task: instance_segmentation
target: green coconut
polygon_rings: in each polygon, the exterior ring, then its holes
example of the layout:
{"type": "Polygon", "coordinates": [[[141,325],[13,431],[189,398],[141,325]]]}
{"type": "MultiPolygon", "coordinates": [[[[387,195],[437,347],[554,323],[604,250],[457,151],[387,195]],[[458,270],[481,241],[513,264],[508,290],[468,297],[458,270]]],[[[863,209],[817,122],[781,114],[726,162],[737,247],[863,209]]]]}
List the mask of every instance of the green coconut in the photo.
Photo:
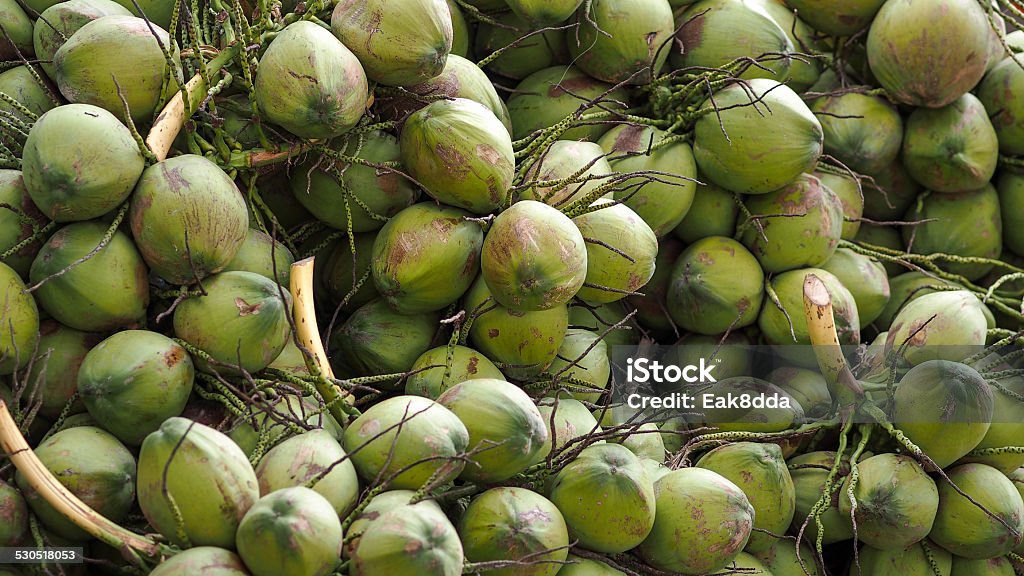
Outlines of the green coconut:
{"type": "Polygon", "coordinates": [[[999,141],[984,106],[974,95],[967,93],[948,105],[938,109],[918,108],[908,116],[902,151],[903,162],[911,176],[928,189],[938,192],[958,192],[977,189],[987,184],[995,172],[999,151],[999,141]]]}
{"type": "Polygon", "coordinates": [[[556,28],[529,37],[517,44],[512,44],[518,40],[538,29],[528,23],[510,11],[492,15],[499,26],[480,21],[474,39],[475,54],[480,58],[487,57],[499,49],[504,50],[484,67],[497,75],[516,80],[521,80],[534,73],[568,60],[565,31],[556,28]]]}
{"type": "MultiPolygon", "coordinates": [[[[892,417],[894,425],[905,433],[907,437],[924,451],[938,467],[946,467],[976,448],[987,433],[992,421],[994,402],[992,388],[976,370],[964,364],[943,360],[928,360],[915,366],[900,379],[893,396],[894,406],[892,417]]],[[[873,542],[876,547],[883,547],[873,542]]]]}
{"type": "Polygon", "coordinates": [[[787,5],[798,11],[800,17],[817,30],[831,36],[850,36],[868,26],[886,0],[857,0],[853,1],[839,0],[786,0],[787,5]]]}
{"type": "MultiPolygon", "coordinates": [[[[303,205],[299,203],[289,184],[291,178],[287,171],[273,171],[259,175],[256,182],[257,190],[265,203],[277,219],[281,228],[288,230],[295,229],[313,219],[312,215],[303,205]]],[[[229,129],[227,119],[225,123],[225,130],[229,129]]],[[[253,141],[247,145],[255,146],[257,142],[253,141]]],[[[293,172],[294,176],[298,178],[298,173],[293,172]]],[[[252,122],[250,118],[247,122],[252,122]]]]}
{"type": "Polygon", "coordinates": [[[544,423],[547,428],[547,438],[543,444],[539,457],[546,458],[552,453],[559,453],[564,449],[573,450],[582,447],[581,442],[593,434],[599,434],[603,431],[597,420],[585,404],[572,398],[567,394],[559,391],[558,398],[552,397],[543,398],[537,404],[544,423]]]}
{"type": "Polygon", "coordinates": [[[740,328],[753,324],[758,318],[764,297],[764,274],[756,258],[741,244],[727,237],[713,236],[696,241],[688,247],[674,264],[666,301],[668,311],[675,323],[685,330],[710,335],[720,334],[732,328],[740,328]]]}
{"type": "Polygon", "coordinates": [[[541,201],[560,209],[564,209],[586,198],[593,200],[593,194],[603,185],[608,183],[611,176],[614,172],[606,159],[607,153],[597,143],[582,141],[556,140],[544,152],[538,162],[531,166],[526,176],[527,182],[544,182],[565,181],[567,183],[549,186],[530,185],[520,193],[519,199],[541,201]]]}
{"type": "Polygon", "coordinates": [[[440,318],[438,313],[432,312],[406,316],[396,312],[380,297],[357,309],[330,337],[328,351],[336,368],[346,368],[358,376],[372,376],[403,373],[411,369],[417,358],[432,347],[440,318]]]}
{"type": "Polygon", "coordinates": [[[746,200],[746,205],[753,218],[746,220],[740,225],[743,229],[741,239],[743,243],[758,260],[766,273],[776,273],[803,267],[819,266],[827,261],[835,252],[842,234],[843,218],[843,208],[840,199],[816,177],[809,175],[800,175],[791,183],[775,192],[751,197],[746,200]]]}
{"type": "Polygon", "coordinates": [[[245,202],[231,178],[214,163],[202,156],[181,155],[150,166],[143,172],[132,197],[129,219],[133,237],[149,267],[167,281],[176,284],[190,284],[222,270],[232,261],[245,242],[249,217],[245,202]]]}
{"type": "Polygon", "coordinates": [[[548,495],[562,514],[569,531],[570,538],[586,549],[604,553],[620,553],[635,548],[648,536],[655,522],[655,501],[654,484],[637,457],[627,448],[614,444],[601,444],[587,447],[556,475],[548,495]]]}
{"type": "Polygon", "coordinates": [[[453,31],[451,14],[446,0],[342,0],[335,4],[331,19],[331,30],[344,44],[350,47],[363,66],[370,80],[388,86],[408,86],[417,84],[441,74],[453,45],[453,31]]]}
{"type": "MultiPolygon", "coordinates": [[[[350,573],[354,576],[373,576],[386,573],[390,576],[458,576],[462,573],[463,561],[463,546],[454,527],[438,506],[429,500],[413,505],[406,505],[382,512],[367,525],[358,539],[358,544],[351,556],[350,573]]],[[[358,533],[354,523],[350,532],[358,533]]],[[[378,500],[379,496],[371,501],[371,505],[378,500]]]]}
{"type": "Polygon", "coordinates": [[[112,0],[68,0],[50,6],[40,13],[38,23],[33,29],[33,44],[35,54],[40,61],[40,65],[49,77],[53,78],[55,74],[52,59],[57,51],[75,32],[88,23],[104,16],[113,15],[131,16],[133,14],[126,7],[112,0]]]}
{"type": "Polygon", "coordinates": [[[575,34],[567,34],[567,43],[572,62],[583,71],[597,79],[615,84],[624,83],[636,85],[648,84],[658,75],[668,58],[670,50],[660,48],[670,43],[675,26],[671,7],[663,0],[596,0],[587,4],[587,15],[578,10],[576,20],[580,27],[575,34]]]}
{"type": "Polygon", "coordinates": [[[401,162],[431,196],[441,202],[479,214],[491,213],[504,202],[514,174],[515,160],[511,137],[499,118],[488,107],[472,100],[458,98],[450,100],[437,100],[409,116],[405,122],[400,135],[401,162]]]}
{"type": "Polygon", "coordinates": [[[819,370],[788,366],[783,366],[775,369],[766,375],[765,379],[784,391],[791,397],[798,402],[807,417],[814,418],[825,416],[832,407],[832,398],[826,380],[819,370]]]}
{"type": "MultiPolygon", "coordinates": [[[[785,32],[796,52],[805,52],[821,48],[821,42],[815,30],[795,13],[783,0],[755,0],[785,32]]],[[[813,86],[819,79],[823,70],[823,64],[818,59],[792,58],[790,64],[788,84],[795,90],[801,93],[813,86]]]]}
{"type": "Polygon", "coordinates": [[[318,267],[327,269],[323,275],[320,293],[324,295],[333,307],[343,304],[342,311],[351,312],[379,297],[371,277],[372,248],[375,241],[375,234],[356,234],[354,247],[349,241],[348,236],[344,235],[328,246],[328,251],[318,263],[318,267]]]}
{"type": "MultiPolygon", "coordinates": [[[[437,76],[407,88],[409,92],[428,98],[435,98],[443,96],[451,98],[463,98],[475,101],[489,108],[508,130],[512,129],[511,122],[506,105],[485,73],[472,61],[452,53],[448,58],[443,71],[437,76]]],[[[393,108],[395,115],[400,118],[423,107],[425,102],[409,97],[398,96],[389,103],[386,99],[383,105],[384,109],[393,108]]]]}
{"type": "Polygon", "coordinates": [[[811,108],[821,123],[825,137],[825,152],[835,157],[855,172],[870,174],[880,171],[898,159],[904,130],[902,119],[896,107],[883,98],[856,92],[848,92],[843,94],[826,96],[813,101],[811,108]]]}
{"type": "Polygon", "coordinates": [[[640,216],[626,205],[608,200],[600,200],[592,205],[595,210],[572,220],[583,236],[586,248],[586,274],[583,285],[575,295],[587,303],[600,305],[620,300],[627,295],[634,294],[651,279],[655,271],[655,262],[658,252],[657,236],[640,216]]]}
{"type": "Polygon", "coordinates": [[[1024,109],[1018,99],[1012,97],[1024,88],[1024,72],[1020,67],[1024,60],[1017,55],[1000,60],[984,78],[977,89],[977,96],[984,109],[989,112],[989,119],[998,138],[999,152],[1006,155],[1024,155],[1024,109]]]}
{"type": "Polygon", "coordinates": [[[462,472],[465,462],[455,458],[465,452],[472,439],[459,417],[443,404],[417,396],[398,396],[373,405],[345,429],[344,446],[360,477],[371,485],[385,484],[392,489],[418,489],[429,480],[453,479],[462,472]]]}
{"type": "MultiPolygon", "coordinates": [[[[813,508],[822,495],[829,472],[836,460],[836,452],[819,451],[803,454],[786,461],[794,483],[796,499],[795,513],[790,531],[796,534],[806,523],[805,536],[813,543],[819,536],[816,521],[812,518],[808,519],[813,508]]],[[[824,545],[844,541],[853,538],[853,531],[849,516],[843,516],[839,510],[839,499],[845,495],[837,490],[827,502],[828,506],[822,513],[820,517],[823,528],[820,536],[824,545]]],[[[845,456],[840,469],[840,473],[834,482],[837,486],[841,485],[842,478],[849,474],[848,456],[845,456]]]]}
{"type": "Polygon", "coordinates": [[[481,276],[466,294],[463,305],[469,319],[473,319],[469,331],[469,343],[498,366],[504,374],[512,378],[527,379],[537,376],[552,363],[562,343],[569,324],[568,308],[563,304],[546,310],[531,312],[521,312],[495,303],[485,281],[481,276]]]}
{"type": "Polygon", "coordinates": [[[653,150],[649,148],[660,143],[667,137],[667,133],[653,127],[622,125],[614,128],[603,136],[598,142],[609,155],[609,163],[614,170],[621,174],[643,171],[658,172],[662,181],[647,181],[639,176],[618,184],[624,188],[614,194],[616,200],[620,200],[639,215],[659,238],[676,228],[690,210],[697,188],[697,170],[690,143],[681,141],[670,143],[653,150]]]}
{"type": "Polygon", "coordinates": [[[547,310],[564,305],[583,287],[588,271],[588,256],[590,251],[580,230],[573,221],[556,209],[537,201],[525,200],[516,203],[498,215],[492,223],[484,239],[481,260],[482,277],[495,301],[505,307],[526,312],[547,310]]]}
{"type": "Polygon", "coordinates": [[[209,278],[203,284],[206,294],[185,300],[175,309],[173,317],[174,330],[178,337],[209,354],[215,363],[199,362],[198,368],[206,372],[226,370],[230,372],[240,368],[252,374],[266,367],[279,356],[291,334],[289,319],[291,304],[290,294],[270,279],[252,272],[233,271],[220,273],[209,278]]]}
{"type": "Polygon", "coordinates": [[[269,576],[283,574],[298,576],[326,576],[334,571],[339,561],[343,537],[341,521],[330,503],[323,496],[308,488],[299,486],[279,490],[260,498],[246,513],[239,525],[236,540],[239,555],[255,576],[269,576]]]}
{"type": "Polygon", "coordinates": [[[611,372],[610,359],[611,355],[610,344],[600,338],[600,334],[589,330],[568,328],[557,355],[546,371],[561,378],[563,382],[569,383],[570,378],[574,379],[571,384],[573,387],[572,396],[578,400],[596,403],[608,385],[611,372]],[[593,392],[584,392],[579,388],[588,388],[593,392]]]}
{"type": "Polygon", "coordinates": [[[33,22],[17,0],[1,0],[0,5],[0,24],[4,28],[3,38],[0,42],[0,58],[6,61],[17,60],[21,57],[31,59],[34,51],[33,40],[33,22]]]}
{"type": "MultiPolygon", "coordinates": [[[[615,110],[628,101],[628,93],[622,88],[614,89],[613,85],[592,78],[578,68],[571,66],[554,66],[535,71],[522,79],[508,99],[508,108],[513,127],[512,138],[518,140],[525,138],[537,130],[548,128],[577,112],[582,102],[602,97],[608,109],[615,110]]],[[[595,142],[613,126],[606,123],[596,123],[592,125],[575,126],[563,133],[559,138],[572,141],[585,140],[595,142]]]]}
{"type": "Polygon", "coordinates": [[[40,339],[39,328],[39,313],[35,300],[26,290],[25,284],[16,272],[6,264],[0,263],[0,283],[3,287],[6,296],[0,309],[0,374],[5,375],[11,374],[24,367],[32,361],[40,339]]]}
{"type": "Polygon", "coordinates": [[[653,530],[637,550],[641,558],[654,568],[690,575],[706,574],[718,571],[729,565],[746,545],[752,531],[755,511],[744,492],[733,483],[715,472],[699,468],[682,468],[670,472],[655,483],[656,513],[653,530]]]}
{"type": "Polygon", "coordinates": [[[463,543],[466,559],[470,562],[484,562],[504,560],[530,560],[524,565],[514,565],[489,571],[495,576],[554,576],[566,559],[570,542],[565,521],[558,508],[550,501],[538,494],[522,488],[503,487],[489,489],[472,500],[458,522],[458,531],[463,543]]]}
{"type": "Polygon", "coordinates": [[[0,513],[6,521],[0,529],[0,543],[4,546],[17,546],[25,543],[29,532],[29,511],[22,493],[10,484],[0,481],[0,513]]]}
{"type": "MultiPolygon", "coordinates": [[[[420,193],[409,180],[397,171],[336,160],[323,156],[304,162],[294,169],[289,186],[296,200],[319,220],[335,229],[359,233],[377,230],[384,226],[384,221],[415,202],[420,193]]],[[[400,150],[397,138],[386,133],[374,131],[358,139],[343,139],[334,147],[338,153],[377,164],[399,162],[400,150]]]]}
{"type": "Polygon", "coordinates": [[[890,292],[891,297],[875,322],[877,327],[888,330],[896,316],[909,302],[923,295],[935,292],[931,287],[938,287],[952,285],[951,282],[933,277],[923,272],[917,271],[910,271],[889,278],[890,292]]]}
{"type": "Polygon", "coordinates": [[[759,552],[752,552],[762,563],[770,576],[820,576],[819,567],[813,549],[805,543],[799,546],[799,556],[796,544],[792,540],[781,538],[776,538],[773,545],[769,549],[759,552]]]}
{"type": "Polygon", "coordinates": [[[541,413],[523,390],[503,380],[493,379],[472,379],[449,388],[436,401],[455,414],[468,431],[470,449],[479,450],[461,472],[460,478],[471,482],[492,483],[503,481],[521,472],[538,461],[550,437],[541,413]]]}
{"type": "Polygon", "coordinates": [[[233,552],[222,548],[207,546],[199,546],[179,552],[160,563],[150,574],[154,576],[188,576],[201,573],[205,576],[252,576],[241,559],[233,552]]]}
{"type": "Polygon", "coordinates": [[[71,104],[58,107],[42,115],[33,125],[25,142],[22,165],[25,188],[37,207],[50,218],[58,222],[87,220],[101,216],[121,205],[131,193],[145,166],[144,159],[132,134],[114,115],[101,108],[87,104],[71,104]]]}
{"type": "Polygon", "coordinates": [[[821,124],[796,93],[789,87],[767,79],[754,79],[744,85],[732,84],[714,94],[714,104],[707,100],[701,108],[708,111],[696,122],[694,134],[694,154],[701,173],[714,183],[733,192],[749,194],[765,194],[779,189],[813,168],[822,152],[823,136],[821,124]],[[752,104],[755,98],[761,99],[757,104],[752,104]],[[717,106],[719,113],[713,111],[712,106],[717,106]]]}
{"type": "Polygon", "coordinates": [[[854,486],[848,476],[839,494],[849,494],[851,489],[856,500],[856,511],[852,513],[852,504],[849,498],[839,497],[839,512],[848,517],[852,515],[856,520],[858,540],[870,546],[885,550],[903,550],[925,538],[932,528],[939,502],[938,491],[935,482],[913,458],[904,455],[880,454],[866,459],[858,464],[858,480],[854,486]]]}
{"type": "Polygon", "coordinates": [[[864,186],[847,174],[835,174],[827,172],[815,171],[812,175],[820,180],[822,184],[834,193],[839,199],[843,208],[843,222],[840,238],[844,240],[853,240],[861,226],[861,220],[864,214],[865,204],[864,186]]]}
{"type": "Polygon", "coordinates": [[[632,309],[627,307],[624,300],[595,307],[577,300],[569,305],[569,327],[587,330],[603,336],[603,340],[611,352],[614,346],[632,346],[638,344],[642,336],[640,325],[630,316],[632,309]]]}
{"type": "Polygon", "coordinates": [[[862,188],[864,196],[864,216],[877,221],[900,220],[914,202],[921,191],[921,187],[909,174],[901,161],[896,161],[880,171],[870,175],[871,179],[862,180],[862,188]]]}
{"type": "Polygon", "coordinates": [[[275,281],[283,286],[288,286],[290,281],[290,268],[295,259],[290,250],[281,242],[275,239],[265,232],[249,227],[244,241],[236,255],[222,271],[246,271],[256,273],[275,281]]]}
{"type": "Polygon", "coordinates": [[[703,0],[691,4],[676,17],[677,29],[675,36],[676,42],[685,49],[670,49],[670,62],[673,69],[700,68],[723,68],[740,58],[757,57],[767,54],[778,54],[783,56],[766,60],[759,66],[750,66],[738,77],[746,79],[768,78],[782,82],[788,79],[793,61],[788,55],[799,50],[787,33],[765,8],[766,3],[738,0],[703,0]]]}
{"type": "Polygon", "coordinates": [[[1024,175],[1008,170],[1003,170],[995,181],[995,186],[998,191],[1003,240],[1004,246],[1015,254],[1024,254],[1024,201],[1024,175]]]}
{"type": "Polygon", "coordinates": [[[279,125],[300,138],[317,139],[337,137],[347,132],[359,122],[367,106],[368,90],[367,77],[356,55],[329,31],[311,21],[300,20],[289,25],[272,40],[260,60],[255,81],[255,100],[265,120],[279,125]]]}
{"type": "MultiPolygon", "coordinates": [[[[924,199],[921,211],[913,207],[903,219],[910,220],[930,220],[917,225],[903,228],[903,239],[909,246],[909,251],[920,254],[930,254],[938,252],[960,256],[974,256],[984,258],[998,258],[1002,251],[1002,219],[998,194],[990,184],[986,183],[983,188],[974,191],[951,194],[933,194],[924,199]]],[[[943,270],[973,280],[979,279],[992,270],[992,263],[979,263],[939,262],[943,270]]]]}
{"type": "Polygon", "coordinates": [[[138,503],[149,524],[175,545],[184,546],[180,534],[186,537],[192,546],[216,546],[234,550],[236,530],[244,515],[259,498],[258,482],[254,470],[242,450],[228,437],[210,427],[179,417],[167,420],[143,442],[139,456],[138,503]]]}
{"type": "Polygon", "coordinates": [[[937,292],[921,295],[904,306],[894,318],[888,332],[886,347],[895,351],[903,347],[903,356],[912,366],[933,359],[959,361],[978,352],[985,345],[988,322],[983,311],[984,306],[975,295],[965,290],[937,292]]]}
{"type": "Polygon", "coordinates": [[[56,419],[66,407],[70,414],[79,413],[86,409],[79,398],[67,406],[78,389],[77,381],[79,369],[88,352],[102,340],[102,335],[84,332],[64,326],[53,320],[45,320],[40,324],[38,354],[32,365],[27,381],[29,385],[26,393],[33,403],[39,401],[39,414],[50,419],[56,419]]]}
{"type": "Polygon", "coordinates": [[[952,563],[951,576],[1014,576],[1016,573],[1013,565],[1010,560],[1005,557],[999,557],[980,559],[970,559],[959,556],[953,556],[952,563]]]}
{"type": "Polygon", "coordinates": [[[771,281],[771,285],[789,318],[776,305],[764,306],[758,318],[758,325],[769,343],[780,345],[805,344],[811,343],[803,310],[803,287],[806,277],[812,274],[818,277],[825,285],[831,298],[840,344],[858,344],[860,340],[860,321],[856,302],[849,290],[832,273],[816,268],[806,268],[777,274],[771,281]]]}
{"type": "Polygon", "coordinates": [[[476,379],[504,379],[503,374],[492,362],[480,353],[470,348],[456,345],[452,348],[449,365],[449,350],[447,345],[431,349],[420,355],[411,368],[411,375],[406,379],[405,393],[435,399],[451,387],[467,380],[476,379]]]}
{"type": "MultiPolygon", "coordinates": [[[[654,273],[650,280],[638,291],[642,296],[638,295],[628,296],[625,301],[630,307],[635,309],[635,319],[643,326],[652,330],[667,331],[672,330],[673,322],[669,314],[667,303],[667,295],[673,279],[674,265],[684,250],[685,245],[673,236],[667,236],[659,239],[658,253],[654,263],[655,267],[654,273]]],[[[598,332],[602,331],[603,327],[598,327],[598,332]]]]}
{"type": "Polygon", "coordinates": [[[56,91],[37,69],[25,65],[11,68],[0,73],[0,91],[14,99],[14,103],[6,101],[0,102],[0,111],[8,112],[21,121],[31,124],[36,119],[24,113],[25,109],[38,117],[58,106],[60,96],[56,91]]]}
{"type": "Polygon", "coordinates": [[[555,26],[563,22],[573,15],[583,2],[583,0],[505,0],[512,11],[531,24],[538,27],[544,27],[555,26]]]}
{"type": "Polygon", "coordinates": [[[939,483],[939,505],[933,528],[929,536],[933,541],[955,555],[970,559],[987,559],[1007,554],[1020,544],[1024,530],[1024,502],[1014,484],[1003,474],[996,469],[986,465],[973,463],[958,466],[947,471],[950,482],[939,483]],[[975,502],[970,501],[953,488],[950,483],[954,484],[975,502]]]}
{"type": "Polygon", "coordinates": [[[774,538],[769,534],[783,534],[792,522],[795,510],[795,491],[792,479],[784,461],[781,449],[776,444],[762,444],[746,442],[739,442],[717,448],[702,456],[696,463],[696,467],[713,471],[732,482],[744,492],[755,512],[753,526],[769,533],[753,532],[745,548],[750,553],[762,552],[771,548],[774,538]]]}
{"type": "MultiPolygon", "coordinates": [[[[686,216],[673,231],[675,237],[688,244],[694,243],[700,239],[712,236],[733,237],[739,208],[732,193],[714,184],[706,183],[698,187],[689,211],[686,216]]],[[[698,177],[702,182],[706,182],[705,178],[698,177]]]]}
{"type": "Polygon", "coordinates": [[[478,274],[480,265],[480,252],[484,237],[480,224],[467,220],[469,213],[459,209],[440,206],[433,203],[420,203],[405,209],[390,219],[377,235],[372,252],[372,276],[376,288],[390,306],[398,312],[409,315],[438,311],[457,301],[470,286],[478,274]]]}
{"type": "Polygon", "coordinates": [[[261,495],[266,496],[277,491],[297,486],[308,486],[327,500],[337,515],[343,518],[354,508],[359,496],[359,481],[352,461],[332,434],[325,430],[319,429],[306,432],[287,439],[271,448],[260,460],[255,470],[261,495]]]}
{"type": "Polygon", "coordinates": [[[175,83],[180,81],[180,70],[170,71],[161,45],[171,50],[176,60],[176,48],[165,30],[155,24],[131,15],[108,15],[88,22],[71,35],[52,57],[55,80],[61,93],[71,102],[96,105],[125,120],[125,101],[130,112],[131,120],[137,123],[148,122],[152,117],[164,94],[164,82],[169,72],[172,79],[168,91],[177,90],[175,83]]]}
{"type": "Polygon", "coordinates": [[[882,313],[890,298],[889,280],[885,270],[881,263],[867,256],[858,253],[848,248],[839,248],[828,260],[821,264],[821,268],[832,273],[848,289],[855,300],[861,324],[865,326],[872,323],[882,313]]]}
{"type": "MultiPolygon", "coordinates": [[[[95,332],[139,326],[144,320],[149,300],[149,291],[146,266],[128,235],[120,231],[114,231],[108,244],[91,257],[62,275],[48,279],[35,293],[39,305],[55,319],[68,326],[83,331],[95,332]]],[[[37,283],[64,270],[71,264],[91,253],[100,245],[109,227],[101,222],[91,221],[70,224],[57,231],[42,248],[33,263],[29,275],[32,282],[37,283]]]]}
{"type": "MultiPolygon", "coordinates": [[[[112,522],[124,521],[131,509],[135,498],[136,462],[129,450],[109,433],[97,427],[74,427],[55,433],[39,444],[34,450],[42,465],[69,491],[94,511],[112,522]]],[[[15,476],[18,487],[33,513],[47,529],[61,537],[76,542],[83,542],[90,539],[90,535],[69,520],[37,491],[19,470],[15,476]]]]}
{"type": "Polygon", "coordinates": [[[861,573],[876,576],[951,576],[953,558],[951,554],[944,549],[928,541],[921,541],[904,550],[882,550],[867,546],[863,546],[859,551],[861,573]],[[938,571],[934,571],[933,565],[938,571]]]}
{"type": "Polygon", "coordinates": [[[161,334],[143,330],[128,330],[116,334],[101,342],[85,356],[78,374],[78,391],[88,411],[106,429],[127,445],[138,446],[167,419],[181,414],[193,388],[194,368],[192,360],[183,347],[161,334]]]}
{"type": "MultiPolygon", "coordinates": [[[[411,490],[385,490],[375,495],[369,496],[365,505],[354,517],[348,530],[352,537],[347,540],[343,547],[342,554],[343,558],[349,558],[353,556],[353,552],[358,549],[361,533],[378,518],[385,513],[400,509],[407,509],[412,501],[416,496],[416,492],[411,490]]],[[[418,508],[429,508],[443,514],[442,510],[435,500],[423,499],[412,505],[418,508]]]]}
{"type": "Polygon", "coordinates": [[[867,55],[871,71],[888,94],[899,102],[913,106],[939,108],[952,103],[977,84],[985,73],[989,49],[989,22],[984,8],[974,0],[901,0],[885,3],[874,18],[867,37],[867,55]],[[957,49],[949,50],[950,42],[957,49]]]}

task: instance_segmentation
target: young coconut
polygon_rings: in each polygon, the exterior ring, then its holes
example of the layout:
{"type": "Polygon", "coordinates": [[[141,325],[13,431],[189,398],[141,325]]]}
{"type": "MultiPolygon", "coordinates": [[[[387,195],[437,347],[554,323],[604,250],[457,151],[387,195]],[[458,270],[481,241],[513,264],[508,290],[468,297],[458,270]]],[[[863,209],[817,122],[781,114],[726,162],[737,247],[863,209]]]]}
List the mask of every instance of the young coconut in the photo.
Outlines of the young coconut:
{"type": "Polygon", "coordinates": [[[935,482],[914,459],[907,456],[887,453],[869,457],[858,464],[858,479],[854,486],[852,477],[847,477],[840,491],[839,510],[845,517],[855,517],[858,539],[868,545],[883,550],[902,550],[924,539],[931,530],[938,509],[939,497],[935,482]],[[855,512],[849,495],[852,489],[856,505],[855,512]]]}
{"type": "Polygon", "coordinates": [[[273,576],[284,574],[291,576],[326,576],[334,571],[339,562],[343,538],[341,521],[331,504],[321,495],[306,487],[299,486],[278,490],[259,499],[246,513],[238,527],[236,543],[239,554],[254,576],[273,576]]]}
{"type": "Polygon", "coordinates": [[[624,204],[606,200],[599,200],[591,205],[592,211],[572,219],[586,242],[587,259],[586,274],[584,283],[575,296],[588,303],[599,305],[617,301],[635,293],[650,280],[655,271],[655,262],[658,252],[658,241],[656,235],[638,214],[624,204]]]}
{"type": "Polygon", "coordinates": [[[999,151],[998,137],[990,121],[985,107],[974,95],[967,93],[948,105],[938,109],[920,108],[914,110],[908,118],[902,148],[902,160],[910,175],[927,189],[937,192],[957,192],[980,189],[990,181],[996,169],[999,151]]]}
{"type": "Polygon", "coordinates": [[[515,161],[511,138],[505,127],[489,108],[472,100],[458,98],[450,100],[437,100],[409,116],[404,123],[400,136],[401,162],[431,196],[441,202],[479,214],[492,212],[504,203],[514,175],[515,161]]]}
{"type": "Polygon", "coordinates": [[[955,555],[971,559],[985,559],[1005,555],[1021,544],[1024,533],[1024,502],[1014,484],[1003,474],[994,468],[981,464],[966,464],[950,469],[947,473],[950,481],[975,501],[970,501],[953,489],[949,482],[939,483],[939,506],[933,529],[929,536],[933,541],[955,555]]]}
{"type": "Polygon", "coordinates": [[[740,553],[747,543],[753,527],[754,509],[741,489],[717,473],[700,468],[682,468],[668,473],[655,483],[656,514],[653,529],[637,550],[641,558],[655,568],[690,575],[708,574],[726,568],[740,553]]]}
{"type": "Polygon", "coordinates": [[[466,451],[471,439],[466,427],[459,417],[442,404],[417,396],[397,396],[371,406],[346,428],[344,434],[344,447],[359,475],[367,483],[374,486],[382,484],[393,489],[418,489],[431,478],[440,482],[453,479],[461,473],[466,463],[457,458],[466,451]]]}
{"type": "Polygon", "coordinates": [[[525,564],[508,566],[489,571],[495,576],[555,576],[566,559],[570,542],[565,521],[559,510],[553,503],[537,493],[522,488],[502,487],[488,490],[471,501],[458,523],[458,531],[463,543],[466,559],[471,562],[483,562],[503,560],[526,560],[525,564]],[[536,562],[543,559],[550,562],[536,562]]]}
{"type": "Polygon", "coordinates": [[[471,450],[479,450],[461,472],[460,478],[473,482],[493,483],[503,481],[521,472],[541,459],[550,437],[541,413],[523,390],[503,380],[475,379],[463,382],[449,389],[438,398],[437,402],[458,417],[468,432],[468,445],[471,450]]]}
{"type": "Polygon", "coordinates": [[[584,285],[588,270],[588,247],[580,230],[573,221],[554,208],[536,201],[524,200],[514,204],[495,218],[484,240],[481,261],[482,277],[495,301],[504,307],[523,312],[543,311],[564,305],[576,295],[584,285]]]}
{"type": "Polygon", "coordinates": [[[970,366],[946,360],[928,360],[913,367],[900,379],[893,396],[893,424],[905,433],[909,440],[918,446],[940,467],[946,467],[976,448],[987,433],[992,421],[993,409],[993,392],[986,379],[970,366]]]}
{"type": "Polygon", "coordinates": [[[653,482],[636,456],[625,447],[614,444],[598,444],[586,448],[556,475],[549,491],[549,497],[561,512],[568,527],[570,537],[582,547],[604,553],[620,553],[635,548],[648,536],[655,522],[655,495],[653,482]]]}
{"type": "Polygon", "coordinates": [[[26,290],[25,284],[15,271],[5,264],[0,263],[0,285],[7,296],[0,308],[0,375],[7,375],[13,373],[31,362],[40,338],[39,327],[39,312],[34,299],[26,290]]]}
{"type": "Polygon", "coordinates": [[[270,43],[260,60],[254,85],[256,102],[266,121],[279,125],[300,138],[313,139],[334,138],[347,132],[355,126],[362,117],[367,106],[368,86],[367,79],[360,62],[348,47],[322,27],[307,20],[300,20],[286,26],[270,43]]]}
{"type": "Polygon", "coordinates": [[[183,535],[192,546],[215,546],[234,550],[237,528],[244,515],[259,497],[258,483],[254,470],[243,452],[230,438],[208,426],[179,417],[174,417],[167,420],[143,442],[139,457],[138,503],[149,524],[175,545],[184,546],[183,535]]]}

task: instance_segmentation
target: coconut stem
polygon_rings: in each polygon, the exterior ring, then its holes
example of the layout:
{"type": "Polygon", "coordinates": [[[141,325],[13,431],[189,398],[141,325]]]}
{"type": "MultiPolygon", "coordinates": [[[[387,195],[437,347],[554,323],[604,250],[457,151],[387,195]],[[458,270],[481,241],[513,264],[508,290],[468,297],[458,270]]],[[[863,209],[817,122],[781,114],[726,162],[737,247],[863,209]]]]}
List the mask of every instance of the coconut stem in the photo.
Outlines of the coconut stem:
{"type": "MultiPolygon", "coordinates": [[[[186,121],[199,106],[205,98],[209,86],[201,74],[197,74],[179,91],[174,95],[157,117],[146,139],[146,144],[160,162],[165,160],[175,139],[186,121]],[[183,94],[187,94],[188,102],[186,103],[183,94]]],[[[207,66],[207,73],[216,73],[235,57],[239,48],[237,45],[220,52],[207,66]]]]}
{"type": "Polygon", "coordinates": [[[63,516],[94,537],[121,551],[125,558],[130,560],[135,556],[127,550],[132,550],[147,558],[158,558],[161,554],[160,545],[149,539],[129,531],[99,514],[67,489],[58,481],[33,452],[22,435],[10,413],[5,402],[0,399],[0,444],[16,468],[34,489],[41,495],[43,499],[63,516]]]}
{"type": "Polygon", "coordinates": [[[291,265],[290,288],[293,299],[293,311],[296,334],[308,368],[314,376],[319,376],[314,380],[317,390],[323,398],[331,414],[339,424],[344,425],[348,420],[344,404],[352,400],[351,395],[343,392],[330,381],[334,376],[322,342],[315,314],[315,306],[313,298],[314,258],[310,257],[291,265]]]}
{"type": "Polygon", "coordinates": [[[840,407],[857,406],[865,396],[863,388],[850,371],[838,339],[831,299],[826,287],[819,277],[810,273],[805,280],[803,290],[804,306],[810,340],[820,368],[828,384],[834,398],[839,401],[840,407]]]}

